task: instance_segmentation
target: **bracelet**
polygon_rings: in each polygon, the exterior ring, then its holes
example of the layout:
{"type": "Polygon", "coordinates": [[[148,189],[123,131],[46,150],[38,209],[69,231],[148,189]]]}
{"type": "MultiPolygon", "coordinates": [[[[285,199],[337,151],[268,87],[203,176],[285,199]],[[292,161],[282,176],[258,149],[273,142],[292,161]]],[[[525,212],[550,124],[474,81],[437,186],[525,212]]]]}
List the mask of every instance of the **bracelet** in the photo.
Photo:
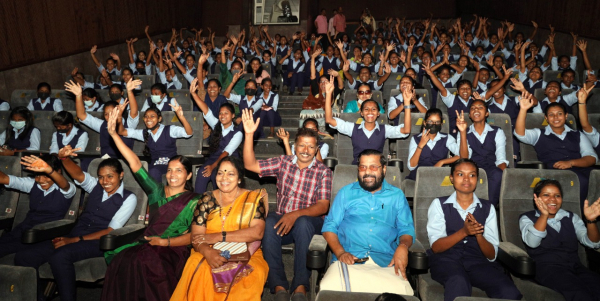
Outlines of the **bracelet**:
{"type": "Polygon", "coordinates": [[[167,237],[168,241],[168,243],[167,247],[170,247],[170,238],[168,235],[168,239],[167,237]]]}
{"type": "Polygon", "coordinates": [[[49,176],[55,172],[55,170],[53,170],[47,175],[49,176]]]}
{"type": "Polygon", "coordinates": [[[417,145],[417,148],[423,150],[423,147],[421,147],[417,145]]]}
{"type": "Polygon", "coordinates": [[[579,102],[577,103],[580,104],[585,105],[587,103],[583,103],[579,102]]]}
{"type": "Polygon", "coordinates": [[[585,223],[589,224],[593,224],[597,222],[598,222],[598,218],[595,218],[597,219],[591,221],[586,218],[585,219],[585,215],[583,221],[584,219],[585,223]]]}
{"type": "Polygon", "coordinates": [[[59,158],[61,157],[58,158],[63,161],[67,159],[68,157],[59,158]]]}

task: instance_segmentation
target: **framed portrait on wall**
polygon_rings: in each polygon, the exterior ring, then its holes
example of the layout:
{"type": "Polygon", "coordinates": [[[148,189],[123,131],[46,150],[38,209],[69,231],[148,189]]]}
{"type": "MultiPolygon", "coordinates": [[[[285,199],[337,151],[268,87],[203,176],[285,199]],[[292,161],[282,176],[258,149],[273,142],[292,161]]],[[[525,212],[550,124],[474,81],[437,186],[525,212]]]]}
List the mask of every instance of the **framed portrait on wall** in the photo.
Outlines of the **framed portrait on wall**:
{"type": "Polygon", "coordinates": [[[276,24],[282,25],[289,24],[299,24],[300,20],[299,21],[300,4],[301,0],[254,0],[254,24],[256,25],[265,24],[263,25],[276,24]]]}

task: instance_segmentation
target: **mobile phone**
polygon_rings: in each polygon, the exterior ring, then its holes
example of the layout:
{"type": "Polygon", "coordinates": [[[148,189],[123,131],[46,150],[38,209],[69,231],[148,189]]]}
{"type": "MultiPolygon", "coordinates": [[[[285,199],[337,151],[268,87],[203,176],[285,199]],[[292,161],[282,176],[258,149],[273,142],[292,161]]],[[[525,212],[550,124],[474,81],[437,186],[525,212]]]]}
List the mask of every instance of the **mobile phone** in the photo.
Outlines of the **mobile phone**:
{"type": "Polygon", "coordinates": [[[359,258],[354,260],[355,263],[363,263],[369,260],[369,257],[365,257],[363,258],[359,258]]]}

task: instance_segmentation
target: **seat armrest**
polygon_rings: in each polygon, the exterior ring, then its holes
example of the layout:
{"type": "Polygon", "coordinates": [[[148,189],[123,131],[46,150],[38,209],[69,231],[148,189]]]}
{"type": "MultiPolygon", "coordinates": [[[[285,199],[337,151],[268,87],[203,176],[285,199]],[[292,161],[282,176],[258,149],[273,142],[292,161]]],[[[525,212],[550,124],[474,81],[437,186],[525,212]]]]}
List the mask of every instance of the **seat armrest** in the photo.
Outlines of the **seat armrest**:
{"type": "Polygon", "coordinates": [[[408,267],[412,269],[421,270],[425,270],[429,268],[428,261],[428,257],[425,249],[423,245],[416,239],[409,250],[408,267]]]}
{"type": "Polygon", "coordinates": [[[534,161],[519,161],[521,162],[517,162],[518,168],[527,169],[544,169],[544,165],[542,162],[534,161]]]}
{"type": "Polygon", "coordinates": [[[388,166],[394,166],[398,168],[399,168],[400,173],[403,173],[404,169],[404,164],[402,160],[400,159],[390,159],[388,163],[388,166]]]}
{"type": "Polygon", "coordinates": [[[70,232],[75,225],[75,221],[68,219],[62,219],[60,220],[54,221],[41,224],[35,226],[31,229],[25,230],[22,234],[22,243],[27,244],[35,243],[43,241],[52,239],[66,235],[70,232]]]}
{"type": "Polygon", "coordinates": [[[14,217],[0,217],[0,230],[4,229],[7,230],[11,229],[14,221],[14,217]]]}
{"type": "Polygon", "coordinates": [[[101,237],[100,240],[100,250],[104,251],[108,251],[116,249],[126,244],[134,242],[136,238],[140,237],[142,235],[146,228],[144,224],[135,224],[131,225],[128,225],[118,229],[112,231],[108,234],[101,237]]]}
{"type": "Polygon", "coordinates": [[[335,167],[338,163],[338,159],[334,157],[328,157],[324,159],[323,158],[323,163],[329,168],[333,170],[335,169],[335,167]]]}
{"type": "Polygon", "coordinates": [[[309,247],[309,251],[307,255],[307,267],[310,269],[320,269],[325,267],[327,263],[327,243],[322,235],[314,235],[310,243],[309,247]]]}
{"type": "Polygon", "coordinates": [[[529,257],[527,253],[523,250],[515,245],[509,242],[500,242],[498,250],[497,260],[507,267],[508,267],[510,271],[519,275],[526,276],[535,276],[535,261],[529,257]]]}

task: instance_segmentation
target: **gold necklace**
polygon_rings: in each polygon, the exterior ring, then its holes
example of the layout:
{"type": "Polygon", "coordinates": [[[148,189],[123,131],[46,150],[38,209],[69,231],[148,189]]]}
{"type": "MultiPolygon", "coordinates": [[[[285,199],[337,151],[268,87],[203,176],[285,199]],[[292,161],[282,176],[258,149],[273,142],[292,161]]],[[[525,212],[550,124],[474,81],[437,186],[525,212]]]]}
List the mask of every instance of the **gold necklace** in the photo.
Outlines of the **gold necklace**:
{"type": "MultiPolygon", "coordinates": [[[[228,206],[230,206],[225,216],[222,216],[223,207],[221,204],[221,209],[219,210],[219,214],[222,226],[222,231],[224,231],[224,227],[226,218],[227,218],[231,211],[233,206],[233,203],[228,206]]],[[[239,187],[237,187],[236,193],[234,199],[234,203],[236,198],[239,191],[239,187]]],[[[220,198],[222,202],[223,200],[222,195],[222,191],[220,190],[219,189],[220,194],[220,198]]]]}

